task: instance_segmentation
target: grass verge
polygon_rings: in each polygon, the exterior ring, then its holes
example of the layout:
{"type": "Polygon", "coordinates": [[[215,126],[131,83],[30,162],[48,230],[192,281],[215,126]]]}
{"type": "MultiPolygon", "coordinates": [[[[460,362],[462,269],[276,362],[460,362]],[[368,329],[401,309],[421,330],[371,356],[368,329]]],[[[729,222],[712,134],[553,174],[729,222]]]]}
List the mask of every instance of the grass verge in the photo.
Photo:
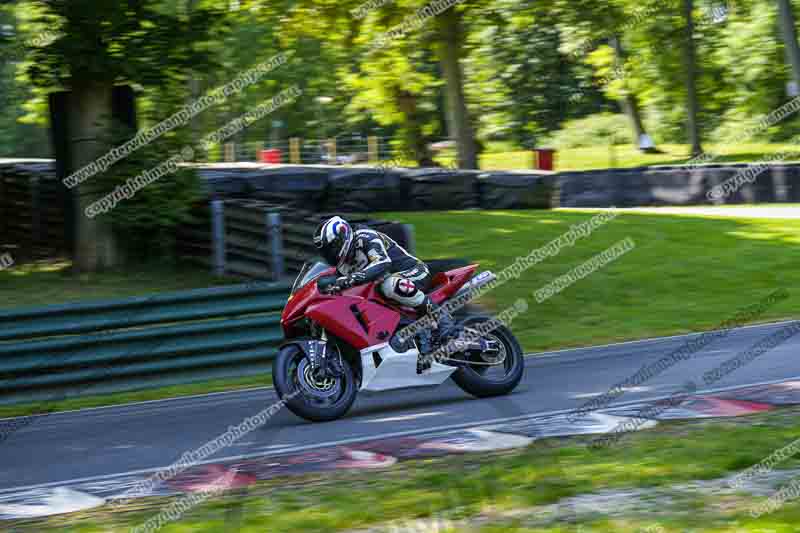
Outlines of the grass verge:
{"type": "MultiPolygon", "coordinates": [[[[658,147],[663,153],[649,154],[643,153],[630,144],[613,146],[599,146],[564,149],[557,152],[555,166],[557,171],[574,171],[616,168],[633,168],[645,166],[686,164],[691,160],[690,149],[688,145],[665,144],[658,147]]],[[[787,154],[786,160],[800,160],[800,151],[794,144],[764,143],[745,143],[734,145],[705,145],[706,152],[716,155],[713,163],[744,163],[760,161],[767,155],[776,154],[787,154]]],[[[521,170],[533,168],[533,157],[531,152],[512,148],[503,143],[489,144],[488,151],[480,156],[479,167],[484,170],[521,170]]],[[[450,165],[454,159],[454,153],[445,152],[435,159],[444,165],[450,165]]]]}
{"type": "Polygon", "coordinates": [[[146,401],[156,400],[247,389],[259,387],[272,386],[271,374],[241,378],[223,379],[128,392],[72,398],[61,400],[55,403],[47,401],[27,404],[0,406],[0,418],[5,418],[32,415],[45,411],[51,413],[99,407],[106,407],[146,401]]]}
{"type": "MultiPolygon", "coordinates": [[[[597,449],[585,446],[590,437],[543,440],[516,452],[454,456],[438,459],[403,462],[384,472],[338,473],[262,482],[251,488],[207,501],[161,529],[164,533],[228,531],[248,532],[324,532],[367,528],[394,522],[400,531],[437,531],[433,529],[413,529],[408,520],[434,517],[470,526],[454,527],[454,531],[586,532],[635,531],[658,526],[662,532],[695,531],[791,531],[800,520],[800,505],[793,501],[774,513],[753,520],[747,512],[764,498],[712,489],[714,483],[755,463],[798,438],[800,409],[792,408],[744,418],[664,423],[656,429],[628,435],[612,448],[597,449]],[[621,506],[612,499],[597,499],[588,512],[577,512],[578,506],[569,499],[600,493],[639,494],[640,505],[621,506]],[[681,492],[679,485],[695,482],[700,489],[681,492]]],[[[111,513],[107,508],[41,521],[13,524],[21,531],[64,528],[74,532],[121,531],[146,521],[176,499],[154,498],[140,501],[120,513],[111,513]]],[[[778,468],[800,468],[798,459],[787,459],[778,468]]]]}
{"type": "Polygon", "coordinates": [[[71,271],[72,264],[68,261],[49,261],[16,265],[6,270],[0,270],[0,308],[10,308],[26,306],[43,306],[85,300],[104,300],[224,285],[237,281],[216,277],[206,270],[189,265],[171,266],[148,264],[92,274],[75,275],[71,271]]]}
{"type": "MultiPolygon", "coordinates": [[[[512,305],[517,298],[527,298],[530,310],[514,319],[512,327],[527,351],[540,351],[710,330],[780,287],[789,290],[790,297],[768,309],[757,321],[770,321],[800,317],[796,287],[800,286],[800,220],[712,217],[625,213],[585,238],[524,272],[520,277],[483,296],[483,303],[498,312],[512,305]],[[629,237],[636,241],[635,249],[538,305],[533,293],[618,242],[629,237]]],[[[463,257],[481,264],[481,268],[497,272],[568,231],[574,225],[589,220],[594,213],[573,210],[565,211],[472,211],[437,213],[390,213],[382,216],[415,225],[418,256],[428,259],[463,257]]]]}

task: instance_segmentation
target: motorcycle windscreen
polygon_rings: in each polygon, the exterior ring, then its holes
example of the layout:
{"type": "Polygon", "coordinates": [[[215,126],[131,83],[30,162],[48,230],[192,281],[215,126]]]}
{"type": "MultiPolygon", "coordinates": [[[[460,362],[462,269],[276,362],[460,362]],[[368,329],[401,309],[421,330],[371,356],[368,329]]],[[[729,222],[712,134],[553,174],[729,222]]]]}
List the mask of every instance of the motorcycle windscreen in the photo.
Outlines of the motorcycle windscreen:
{"type": "Polygon", "coordinates": [[[336,299],[313,305],[306,310],[306,315],[320,325],[358,350],[362,350],[368,347],[387,342],[394,333],[401,319],[401,315],[397,312],[372,302],[359,298],[341,296],[336,299]]]}

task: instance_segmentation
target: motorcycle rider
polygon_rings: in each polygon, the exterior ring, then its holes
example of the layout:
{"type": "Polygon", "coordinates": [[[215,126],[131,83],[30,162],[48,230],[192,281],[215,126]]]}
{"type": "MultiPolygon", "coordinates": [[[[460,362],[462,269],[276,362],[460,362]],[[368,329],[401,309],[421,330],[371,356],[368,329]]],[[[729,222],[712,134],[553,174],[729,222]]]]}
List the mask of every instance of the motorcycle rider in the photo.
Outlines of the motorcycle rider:
{"type": "MultiPolygon", "coordinates": [[[[425,292],[430,288],[432,277],[426,264],[410,254],[390,237],[380,232],[367,228],[354,229],[347,221],[337,215],[322,222],[315,231],[314,244],[328,264],[336,267],[339,276],[333,290],[338,291],[378,280],[380,293],[385,297],[404,306],[414,308],[420,316],[429,316],[437,322],[438,337],[441,343],[454,333],[455,327],[453,319],[447,310],[434,304],[425,292]]],[[[432,350],[430,333],[424,327],[418,335],[420,356],[418,364],[418,373],[430,367],[430,359],[425,357],[432,350]]],[[[398,333],[393,341],[402,336],[398,333]]]]}

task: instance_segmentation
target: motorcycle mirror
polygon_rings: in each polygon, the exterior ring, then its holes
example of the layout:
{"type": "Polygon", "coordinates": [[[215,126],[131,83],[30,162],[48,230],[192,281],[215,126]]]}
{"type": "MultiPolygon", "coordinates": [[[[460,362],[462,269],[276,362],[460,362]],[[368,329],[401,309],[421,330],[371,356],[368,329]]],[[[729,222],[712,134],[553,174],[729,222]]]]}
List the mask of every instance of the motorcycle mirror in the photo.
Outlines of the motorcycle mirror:
{"type": "Polygon", "coordinates": [[[337,280],[337,276],[333,275],[326,276],[321,276],[317,281],[317,287],[320,293],[327,293],[331,287],[335,285],[337,280]]]}

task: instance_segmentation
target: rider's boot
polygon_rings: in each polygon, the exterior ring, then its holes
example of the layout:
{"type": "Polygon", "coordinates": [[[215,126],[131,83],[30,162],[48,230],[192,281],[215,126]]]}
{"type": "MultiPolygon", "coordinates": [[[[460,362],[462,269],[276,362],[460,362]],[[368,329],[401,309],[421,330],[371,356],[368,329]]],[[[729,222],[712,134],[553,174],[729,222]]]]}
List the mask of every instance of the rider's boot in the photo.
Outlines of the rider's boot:
{"type": "Polygon", "coordinates": [[[445,306],[440,306],[436,304],[426,295],[424,303],[416,309],[423,315],[432,317],[437,322],[437,335],[439,343],[443,343],[456,335],[457,331],[456,325],[454,319],[445,306]]]}
{"type": "Polygon", "coordinates": [[[418,375],[431,367],[434,356],[433,352],[436,345],[443,345],[450,337],[455,335],[456,327],[452,317],[446,308],[437,305],[426,295],[424,302],[416,308],[417,312],[422,316],[432,318],[436,323],[437,335],[436,341],[434,344],[433,334],[429,329],[423,328],[417,335],[419,350],[417,369],[418,375]]]}
{"type": "Polygon", "coordinates": [[[417,334],[417,342],[419,350],[417,365],[417,374],[421,374],[426,370],[431,369],[433,358],[433,350],[432,333],[426,329],[417,334]]]}
{"type": "Polygon", "coordinates": [[[398,353],[404,353],[414,347],[415,340],[418,349],[417,374],[421,374],[432,366],[433,338],[431,331],[427,329],[423,328],[415,335],[409,332],[413,337],[406,339],[402,330],[392,337],[388,344],[398,353]]]}
{"type": "MultiPolygon", "coordinates": [[[[418,374],[430,368],[433,360],[434,340],[433,335],[429,328],[423,327],[418,330],[412,325],[399,332],[390,340],[390,344],[395,351],[402,353],[411,348],[411,340],[404,333],[416,338],[419,351],[417,369],[418,374]]],[[[457,334],[455,322],[446,307],[436,305],[427,295],[422,304],[414,308],[421,317],[430,317],[436,324],[437,333],[436,338],[436,344],[441,345],[457,334]]]]}

